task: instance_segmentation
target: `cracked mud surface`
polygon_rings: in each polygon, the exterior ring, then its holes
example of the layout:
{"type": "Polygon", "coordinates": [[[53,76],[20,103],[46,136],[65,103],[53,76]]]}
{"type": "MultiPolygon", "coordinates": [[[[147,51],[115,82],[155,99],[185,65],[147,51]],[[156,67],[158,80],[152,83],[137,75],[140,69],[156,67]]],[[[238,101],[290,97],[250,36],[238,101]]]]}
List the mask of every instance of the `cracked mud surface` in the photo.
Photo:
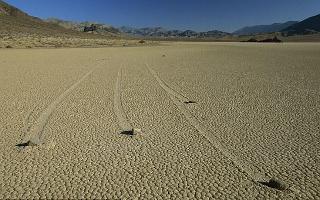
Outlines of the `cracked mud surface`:
{"type": "Polygon", "coordinates": [[[228,43],[173,43],[167,46],[147,47],[92,49],[18,50],[1,50],[0,59],[0,137],[0,198],[89,198],[128,199],[283,199],[315,199],[320,197],[319,169],[320,78],[320,44],[250,44],[228,43]],[[14,145],[23,142],[49,107],[50,115],[45,117],[42,132],[41,144],[20,149],[14,145]],[[259,183],[270,181],[274,177],[288,185],[288,189],[281,191],[259,183]],[[127,126],[137,133],[129,137],[122,133],[127,126]]]}

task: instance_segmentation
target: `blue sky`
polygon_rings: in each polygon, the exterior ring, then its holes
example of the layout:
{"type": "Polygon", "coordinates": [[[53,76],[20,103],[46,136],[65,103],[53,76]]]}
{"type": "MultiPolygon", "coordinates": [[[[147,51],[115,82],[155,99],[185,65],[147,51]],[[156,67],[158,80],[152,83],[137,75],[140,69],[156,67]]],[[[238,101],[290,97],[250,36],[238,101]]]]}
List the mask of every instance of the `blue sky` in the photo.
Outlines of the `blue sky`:
{"type": "Polygon", "coordinates": [[[244,26],[262,24],[268,24],[276,22],[283,22],[291,20],[300,20],[315,15],[320,14],[320,0],[4,0],[7,2],[21,9],[31,15],[42,18],[55,17],[67,20],[80,21],[93,21],[118,26],[148,27],[153,26],[161,26],[170,29],[190,29],[198,31],[204,31],[216,29],[231,32],[244,26]]]}

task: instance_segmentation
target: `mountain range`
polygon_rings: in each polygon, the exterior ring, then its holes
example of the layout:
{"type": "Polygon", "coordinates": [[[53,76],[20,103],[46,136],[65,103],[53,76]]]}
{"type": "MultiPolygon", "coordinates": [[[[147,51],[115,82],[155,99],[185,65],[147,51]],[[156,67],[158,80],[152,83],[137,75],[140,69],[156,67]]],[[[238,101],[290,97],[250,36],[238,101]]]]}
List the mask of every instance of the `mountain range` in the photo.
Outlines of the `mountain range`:
{"type": "Polygon", "coordinates": [[[225,38],[231,38],[231,40],[242,35],[260,35],[278,32],[283,36],[302,35],[320,33],[320,14],[306,19],[300,22],[296,21],[290,21],[283,23],[277,23],[266,25],[251,26],[242,28],[232,33],[229,33],[217,30],[199,32],[192,30],[170,30],[160,27],[154,27],[138,28],[123,26],[116,28],[107,24],[92,22],[77,22],[67,21],[55,18],[51,18],[44,20],[31,16],[24,12],[0,0],[0,36],[2,33],[9,34],[32,34],[34,33],[48,36],[53,35],[77,36],[82,37],[97,37],[101,36],[116,37],[124,37],[128,36],[132,37],[155,38],[212,38],[216,39],[225,38]],[[82,32],[88,32],[93,34],[84,33],[82,32]]]}
{"type": "Polygon", "coordinates": [[[262,34],[266,33],[279,32],[286,28],[291,26],[297,23],[300,23],[297,21],[287,21],[289,22],[281,23],[275,23],[268,25],[264,25],[248,26],[240,29],[234,32],[233,33],[233,34],[238,35],[249,35],[262,34]]]}
{"type": "Polygon", "coordinates": [[[292,25],[286,28],[281,31],[284,35],[288,36],[297,35],[302,35],[318,33],[320,32],[320,14],[306,19],[298,23],[292,25]]]}
{"type": "Polygon", "coordinates": [[[118,28],[120,31],[126,34],[135,36],[144,37],[167,37],[174,38],[178,37],[189,38],[221,38],[226,36],[230,36],[231,34],[226,32],[215,30],[204,32],[198,32],[191,30],[187,30],[183,31],[179,30],[168,30],[164,28],[160,27],[156,27],[136,28],[123,26],[118,28]]]}
{"type": "Polygon", "coordinates": [[[102,34],[106,32],[121,35],[119,34],[124,34],[128,36],[140,37],[159,38],[213,38],[217,39],[226,37],[231,36],[254,35],[258,35],[272,33],[282,33],[283,36],[301,35],[319,33],[320,31],[320,14],[309,18],[300,22],[298,21],[290,21],[282,23],[274,23],[269,25],[265,25],[249,26],[242,28],[232,33],[225,32],[217,30],[208,31],[204,32],[199,32],[192,30],[169,30],[162,27],[152,27],[138,28],[123,26],[116,28],[109,25],[102,24],[90,22],[82,22],[78,23],[74,22],[61,20],[52,18],[45,21],[47,21],[73,30],[82,31],[86,27],[95,24],[98,28],[97,32],[102,34]]]}

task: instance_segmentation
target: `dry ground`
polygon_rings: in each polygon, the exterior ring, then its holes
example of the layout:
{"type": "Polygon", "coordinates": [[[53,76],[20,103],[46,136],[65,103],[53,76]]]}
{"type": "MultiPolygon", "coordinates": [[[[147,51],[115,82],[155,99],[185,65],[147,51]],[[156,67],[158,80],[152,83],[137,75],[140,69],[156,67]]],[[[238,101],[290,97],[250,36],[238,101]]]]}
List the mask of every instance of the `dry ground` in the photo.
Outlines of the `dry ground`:
{"type": "Polygon", "coordinates": [[[234,43],[171,43],[163,46],[148,47],[85,49],[0,49],[0,198],[69,198],[154,199],[158,198],[173,199],[268,199],[315,199],[320,197],[319,129],[320,125],[320,44],[256,44],[234,43]],[[268,187],[258,182],[268,181],[273,176],[286,183],[288,188],[282,191],[268,187]],[[31,140],[38,146],[16,147],[31,140]],[[131,127],[136,135],[119,134],[124,131],[130,132],[131,127]]]}

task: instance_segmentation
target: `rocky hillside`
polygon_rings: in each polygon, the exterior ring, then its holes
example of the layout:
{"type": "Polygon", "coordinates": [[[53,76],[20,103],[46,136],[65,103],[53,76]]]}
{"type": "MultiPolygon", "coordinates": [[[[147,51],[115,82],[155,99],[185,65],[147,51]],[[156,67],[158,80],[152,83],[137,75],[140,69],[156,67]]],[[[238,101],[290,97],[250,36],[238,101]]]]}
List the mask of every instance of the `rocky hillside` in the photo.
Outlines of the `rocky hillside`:
{"type": "Polygon", "coordinates": [[[0,15],[1,17],[6,16],[18,17],[27,18],[35,20],[40,20],[38,19],[30,16],[18,9],[12,6],[1,0],[0,1],[0,15]]]}
{"type": "Polygon", "coordinates": [[[70,29],[75,31],[84,32],[90,32],[85,30],[91,30],[91,32],[104,35],[108,35],[112,34],[119,35],[121,32],[117,29],[109,25],[93,22],[77,22],[61,20],[56,18],[50,18],[44,21],[61,26],[67,29],[70,29]]]}
{"type": "Polygon", "coordinates": [[[38,18],[31,16],[15,7],[8,4],[1,0],[0,1],[0,48],[48,48],[71,47],[94,47],[117,46],[148,45],[153,42],[148,42],[140,43],[139,40],[129,40],[119,37],[119,31],[109,26],[100,25],[98,24],[93,26],[89,23],[81,24],[83,27],[87,26],[87,33],[81,31],[81,27],[71,23],[67,26],[66,22],[62,24],[44,21],[38,18]],[[90,31],[93,27],[95,29],[90,31]]]}
{"type": "MultiPolygon", "coordinates": [[[[34,34],[47,36],[62,37],[73,37],[75,36],[83,38],[98,38],[100,34],[93,34],[83,33],[80,31],[75,31],[75,29],[70,28],[66,26],[61,26],[61,24],[44,21],[38,18],[31,16],[15,7],[8,4],[4,1],[0,0],[0,35],[8,35],[12,36],[17,35],[30,35],[34,34]]],[[[116,37],[119,32],[111,27],[99,26],[99,31],[103,32],[103,36],[116,37]]],[[[71,27],[74,25],[70,25],[71,27]]]]}

